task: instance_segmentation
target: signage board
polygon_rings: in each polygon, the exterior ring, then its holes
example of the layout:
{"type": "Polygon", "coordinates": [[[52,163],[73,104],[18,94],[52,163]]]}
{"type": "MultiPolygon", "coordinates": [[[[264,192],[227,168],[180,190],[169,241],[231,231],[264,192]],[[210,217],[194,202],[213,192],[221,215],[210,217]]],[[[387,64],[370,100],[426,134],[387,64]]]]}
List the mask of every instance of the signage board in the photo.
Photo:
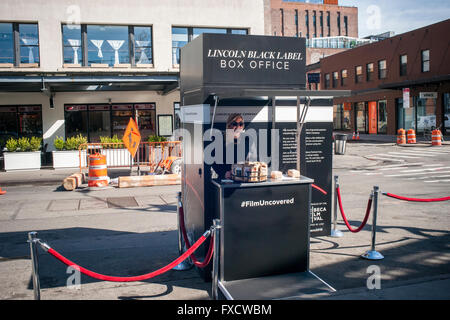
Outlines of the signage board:
{"type": "Polygon", "coordinates": [[[132,157],[134,157],[136,153],[139,146],[141,140],[141,136],[137,125],[135,121],[131,118],[130,118],[129,122],[126,128],[124,135],[122,139],[126,148],[127,148],[130,153],[132,157]]]}
{"type": "Polygon", "coordinates": [[[422,99],[437,99],[437,92],[420,92],[419,94],[419,98],[422,99]]]}
{"type": "Polygon", "coordinates": [[[403,108],[410,108],[410,89],[408,88],[404,88],[403,91],[403,108]]]}
{"type": "Polygon", "coordinates": [[[291,88],[304,89],[306,85],[305,59],[306,47],[304,38],[265,36],[218,34],[202,34],[181,49],[181,60],[184,67],[180,69],[181,91],[184,92],[204,86],[233,86],[283,88],[291,88]]]}
{"type": "Polygon", "coordinates": [[[307,74],[308,78],[308,83],[320,83],[320,73],[309,73],[307,74]]]}

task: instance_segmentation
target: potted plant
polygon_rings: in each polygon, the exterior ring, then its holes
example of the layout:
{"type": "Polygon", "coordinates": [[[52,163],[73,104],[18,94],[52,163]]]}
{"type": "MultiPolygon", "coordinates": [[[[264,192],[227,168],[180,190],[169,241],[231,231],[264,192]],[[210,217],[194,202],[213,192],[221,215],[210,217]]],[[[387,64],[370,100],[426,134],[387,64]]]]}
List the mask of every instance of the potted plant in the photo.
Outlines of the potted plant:
{"type": "Polygon", "coordinates": [[[4,152],[4,163],[6,171],[23,170],[39,170],[41,166],[41,154],[42,138],[38,137],[33,137],[29,138],[25,137],[23,137],[16,139],[11,137],[6,143],[6,152],[4,152]]]}
{"type": "MultiPolygon", "coordinates": [[[[53,169],[66,168],[75,168],[80,166],[80,152],[79,147],[83,144],[87,144],[87,138],[79,134],[78,136],[70,137],[65,141],[63,137],[56,137],[54,140],[54,146],[56,150],[52,152],[53,158],[53,169]]],[[[83,167],[86,166],[86,151],[81,149],[81,164],[83,167]]]]}
{"type": "Polygon", "coordinates": [[[100,137],[100,141],[102,144],[102,149],[101,153],[105,155],[107,160],[107,166],[130,166],[132,162],[129,151],[124,147],[123,142],[117,135],[112,136],[114,137],[102,136],[100,137]]]}

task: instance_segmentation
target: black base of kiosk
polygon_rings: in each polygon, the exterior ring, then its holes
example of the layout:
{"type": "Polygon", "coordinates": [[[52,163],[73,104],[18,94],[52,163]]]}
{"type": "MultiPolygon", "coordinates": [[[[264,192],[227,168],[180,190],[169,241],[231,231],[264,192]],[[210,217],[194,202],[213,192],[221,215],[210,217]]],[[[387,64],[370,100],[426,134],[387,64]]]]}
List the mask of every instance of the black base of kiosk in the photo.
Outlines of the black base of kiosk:
{"type": "Polygon", "coordinates": [[[217,181],[213,181],[216,191],[216,196],[221,224],[220,239],[219,274],[219,290],[225,299],[285,299],[307,295],[334,292],[332,288],[309,271],[309,257],[311,186],[314,180],[304,177],[299,178],[285,178],[281,180],[256,183],[221,183],[217,181]]]}

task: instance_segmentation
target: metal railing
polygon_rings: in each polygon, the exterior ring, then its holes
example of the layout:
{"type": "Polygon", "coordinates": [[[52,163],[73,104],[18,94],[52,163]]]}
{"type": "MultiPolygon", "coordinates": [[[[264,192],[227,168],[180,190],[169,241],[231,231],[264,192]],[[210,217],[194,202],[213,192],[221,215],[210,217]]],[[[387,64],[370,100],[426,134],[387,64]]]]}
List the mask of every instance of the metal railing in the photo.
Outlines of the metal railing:
{"type": "Polygon", "coordinates": [[[88,156],[94,154],[102,154],[106,156],[107,166],[109,168],[131,168],[135,167],[142,168],[152,173],[156,171],[159,167],[163,169],[169,157],[176,158],[180,158],[182,154],[181,143],[180,141],[166,141],[164,142],[141,142],[135,155],[133,158],[130,153],[125,147],[123,143],[89,143],[80,145],[79,150],[79,163],[80,172],[88,169],[89,161],[88,156]]]}

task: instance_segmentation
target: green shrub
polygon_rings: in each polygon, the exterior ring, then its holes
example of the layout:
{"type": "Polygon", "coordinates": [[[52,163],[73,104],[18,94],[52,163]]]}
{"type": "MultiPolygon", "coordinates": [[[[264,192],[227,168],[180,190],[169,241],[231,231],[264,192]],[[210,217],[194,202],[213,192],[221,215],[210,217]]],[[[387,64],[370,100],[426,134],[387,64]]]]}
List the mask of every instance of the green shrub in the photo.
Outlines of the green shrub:
{"type": "Polygon", "coordinates": [[[31,137],[30,141],[29,142],[29,150],[34,151],[39,151],[41,149],[42,139],[43,138],[37,137],[31,137]]]}
{"type": "Polygon", "coordinates": [[[11,139],[8,139],[5,146],[8,152],[14,152],[16,151],[18,147],[18,143],[17,139],[13,138],[9,138],[11,139]]]}
{"type": "Polygon", "coordinates": [[[65,146],[65,142],[63,137],[59,137],[57,136],[54,140],[54,142],[53,142],[56,149],[56,150],[60,151],[64,150],[65,146]]]}
{"type": "Polygon", "coordinates": [[[30,151],[31,150],[30,139],[26,137],[20,137],[17,142],[19,151],[22,152],[30,151]]]}
{"type": "MultiPolygon", "coordinates": [[[[88,139],[80,134],[79,135],[71,137],[66,139],[65,145],[65,149],[68,150],[78,150],[82,144],[86,144],[88,139]]],[[[87,148],[85,146],[81,148],[83,149],[87,148]]]]}
{"type": "Polygon", "coordinates": [[[150,136],[149,136],[147,140],[149,142],[163,142],[167,141],[167,138],[162,136],[154,135],[150,136]]]}
{"type": "Polygon", "coordinates": [[[105,144],[107,144],[103,146],[103,149],[113,149],[124,148],[123,141],[116,135],[112,136],[114,137],[102,136],[100,138],[100,142],[105,144]]]}

